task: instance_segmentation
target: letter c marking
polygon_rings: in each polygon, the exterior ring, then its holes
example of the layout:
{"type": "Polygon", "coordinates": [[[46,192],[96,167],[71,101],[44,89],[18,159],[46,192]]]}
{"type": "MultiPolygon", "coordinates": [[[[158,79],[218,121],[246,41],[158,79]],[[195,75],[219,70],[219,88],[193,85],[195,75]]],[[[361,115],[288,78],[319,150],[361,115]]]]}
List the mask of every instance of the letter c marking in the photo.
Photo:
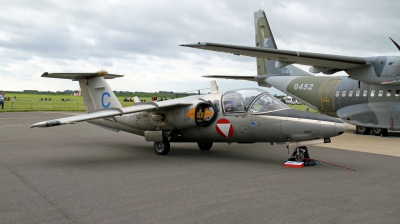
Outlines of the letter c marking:
{"type": "Polygon", "coordinates": [[[101,101],[103,108],[106,108],[110,107],[110,102],[108,102],[105,106],[104,101],[104,96],[107,95],[108,97],[112,97],[111,96],[109,92],[105,92],[102,94],[101,101]]]}

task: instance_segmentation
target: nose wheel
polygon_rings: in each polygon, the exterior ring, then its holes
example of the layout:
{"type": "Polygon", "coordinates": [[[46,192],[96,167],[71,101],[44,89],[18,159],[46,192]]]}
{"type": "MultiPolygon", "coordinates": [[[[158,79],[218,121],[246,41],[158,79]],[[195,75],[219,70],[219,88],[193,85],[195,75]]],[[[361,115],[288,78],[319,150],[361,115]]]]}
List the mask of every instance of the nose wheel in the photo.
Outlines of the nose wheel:
{"type": "Polygon", "coordinates": [[[299,147],[295,148],[292,154],[292,158],[290,158],[296,160],[294,161],[302,162],[305,160],[303,159],[308,159],[310,158],[308,152],[308,148],[305,146],[301,146],[303,147],[299,147]]]}

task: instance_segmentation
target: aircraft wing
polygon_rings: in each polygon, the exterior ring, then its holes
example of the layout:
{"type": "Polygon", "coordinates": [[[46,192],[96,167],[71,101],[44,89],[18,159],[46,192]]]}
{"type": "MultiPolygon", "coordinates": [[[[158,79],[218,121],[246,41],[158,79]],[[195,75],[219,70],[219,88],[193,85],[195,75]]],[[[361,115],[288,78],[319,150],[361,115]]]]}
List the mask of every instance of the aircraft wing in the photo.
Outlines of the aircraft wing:
{"type": "Polygon", "coordinates": [[[74,81],[87,78],[99,76],[99,75],[104,77],[106,79],[112,79],[120,77],[123,77],[123,75],[110,74],[104,71],[99,71],[101,72],[93,73],[49,73],[47,72],[43,73],[41,77],[51,78],[66,79],[74,80],[74,81]]]}
{"type": "Polygon", "coordinates": [[[332,70],[342,70],[351,69],[365,65],[368,63],[364,58],[360,57],[355,57],[335,55],[306,52],[284,50],[242,46],[213,43],[205,42],[199,42],[192,44],[184,44],[179,46],[195,48],[220,52],[231,53],[235,55],[241,55],[259,58],[263,58],[271,60],[275,60],[283,62],[287,62],[291,64],[299,64],[317,67],[332,70]]]}
{"type": "Polygon", "coordinates": [[[265,75],[253,76],[237,76],[219,75],[207,75],[202,77],[211,78],[220,78],[227,79],[242,80],[253,81],[257,81],[262,80],[269,77],[270,76],[265,75]]]}
{"type": "Polygon", "coordinates": [[[138,103],[132,107],[122,108],[121,109],[117,108],[111,108],[94,111],[90,113],[74,116],[45,121],[39,122],[34,124],[29,128],[38,127],[49,127],[67,124],[75,124],[78,122],[85,121],[102,118],[107,118],[127,114],[144,111],[149,111],[165,109],[166,110],[171,109],[188,106],[192,105],[192,103],[182,102],[174,100],[166,101],[143,103],[138,103]]]}

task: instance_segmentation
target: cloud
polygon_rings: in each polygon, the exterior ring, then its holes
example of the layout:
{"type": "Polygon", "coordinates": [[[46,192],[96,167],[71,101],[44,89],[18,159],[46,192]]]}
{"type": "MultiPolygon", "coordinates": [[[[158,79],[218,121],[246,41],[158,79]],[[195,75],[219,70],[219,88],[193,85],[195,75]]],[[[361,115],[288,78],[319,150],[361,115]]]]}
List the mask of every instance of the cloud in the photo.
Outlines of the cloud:
{"type": "MultiPolygon", "coordinates": [[[[135,91],[184,91],[188,89],[204,88],[209,85],[209,80],[201,77],[203,75],[256,75],[255,62],[254,58],[240,57],[221,53],[196,50],[177,46],[181,44],[202,41],[253,46],[254,42],[253,12],[260,9],[265,10],[279,47],[284,49],[355,56],[398,55],[398,51],[387,37],[400,41],[400,36],[397,10],[400,5],[395,1],[368,2],[362,1],[291,1],[287,0],[247,1],[232,0],[220,1],[151,1],[90,0],[86,1],[7,1],[2,1],[0,12],[0,73],[1,78],[0,89],[7,90],[21,90],[28,89],[51,90],[78,89],[77,83],[61,80],[39,78],[43,72],[93,72],[103,69],[115,74],[125,74],[124,78],[112,80],[111,84],[116,90],[135,91]]],[[[220,80],[219,84],[227,85],[225,89],[238,87],[257,86],[253,83],[247,82],[220,80]]]]}

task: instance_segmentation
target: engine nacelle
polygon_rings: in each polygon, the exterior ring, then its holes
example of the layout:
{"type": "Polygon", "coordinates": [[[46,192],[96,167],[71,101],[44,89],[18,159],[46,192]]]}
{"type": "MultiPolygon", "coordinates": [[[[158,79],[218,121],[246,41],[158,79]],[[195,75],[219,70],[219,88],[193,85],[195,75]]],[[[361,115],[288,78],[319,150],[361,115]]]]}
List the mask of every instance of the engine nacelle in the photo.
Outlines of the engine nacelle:
{"type": "Polygon", "coordinates": [[[370,64],[353,69],[346,70],[345,72],[352,78],[360,81],[367,84],[399,84],[397,82],[400,78],[400,57],[394,56],[389,57],[385,56],[378,57],[368,57],[364,59],[370,64]]]}

